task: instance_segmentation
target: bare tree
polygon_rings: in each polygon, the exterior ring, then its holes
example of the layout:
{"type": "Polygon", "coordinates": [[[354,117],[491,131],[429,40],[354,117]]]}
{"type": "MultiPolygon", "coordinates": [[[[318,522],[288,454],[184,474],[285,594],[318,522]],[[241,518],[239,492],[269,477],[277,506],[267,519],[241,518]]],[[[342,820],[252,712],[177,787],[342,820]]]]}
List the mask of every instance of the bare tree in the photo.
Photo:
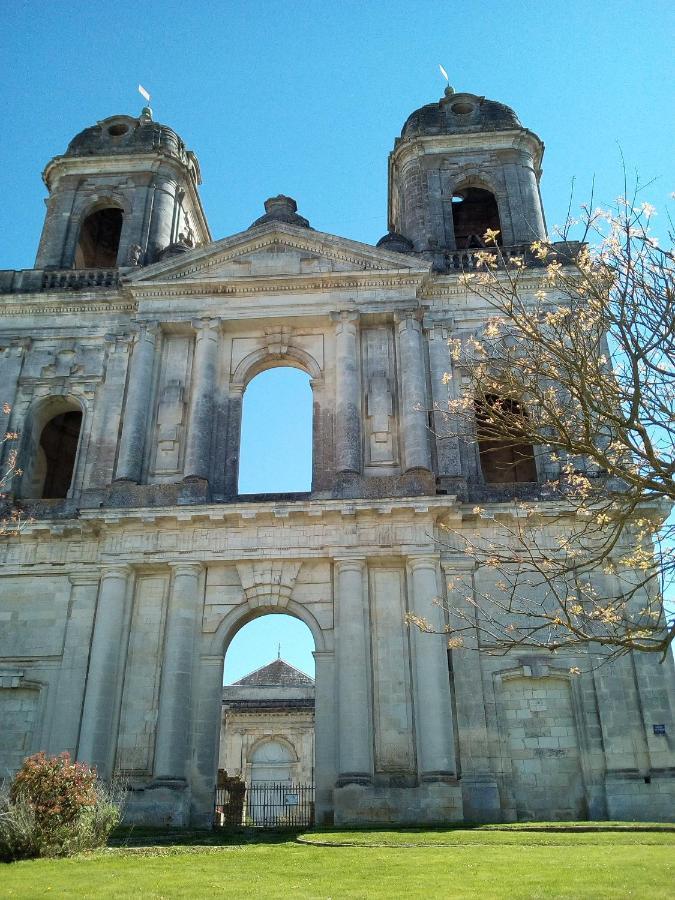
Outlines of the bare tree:
{"type": "MultiPolygon", "coordinates": [[[[473,556],[483,578],[451,578],[452,606],[448,630],[450,646],[466,645],[467,632],[479,633],[480,645],[498,653],[517,647],[568,649],[603,645],[611,656],[634,650],[665,655],[675,636],[675,618],[663,602],[675,576],[675,525],[669,515],[675,495],[675,290],[672,250],[660,248],[651,231],[652,206],[622,199],[611,211],[584,208],[581,219],[568,225],[555,245],[537,241],[521,256],[498,247],[496,231],[485,233],[486,248],[472,258],[474,269],[459,278],[487,306],[487,320],[478,334],[449,342],[448,380],[463,375],[445,414],[457,436],[477,440],[483,470],[499,482],[522,480],[523,467],[538,471],[537,499],[511,501],[474,507],[475,529],[448,529],[442,542],[473,556]],[[581,227],[580,242],[569,240],[572,227],[581,227]],[[490,585],[478,592],[474,584],[490,585]]],[[[412,622],[429,631],[429,624],[412,615],[412,622]]]]}

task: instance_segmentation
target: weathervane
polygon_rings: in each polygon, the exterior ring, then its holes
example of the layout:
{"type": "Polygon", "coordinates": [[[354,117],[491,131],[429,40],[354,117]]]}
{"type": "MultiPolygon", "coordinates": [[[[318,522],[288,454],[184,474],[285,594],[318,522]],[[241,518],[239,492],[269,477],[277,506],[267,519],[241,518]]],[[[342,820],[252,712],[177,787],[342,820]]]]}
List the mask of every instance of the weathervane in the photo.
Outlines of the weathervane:
{"type": "Polygon", "coordinates": [[[141,114],[152,118],[152,111],[149,105],[151,97],[150,93],[139,83],[138,86],[138,91],[145,100],[148,105],[144,107],[141,114]]]}
{"type": "Polygon", "coordinates": [[[441,73],[443,77],[446,81],[447,86],[445,90],[446,95],[453,94],[455,89],[449,84],[449,77],[444,67],[439,63],[439,68],[441,73]]]}

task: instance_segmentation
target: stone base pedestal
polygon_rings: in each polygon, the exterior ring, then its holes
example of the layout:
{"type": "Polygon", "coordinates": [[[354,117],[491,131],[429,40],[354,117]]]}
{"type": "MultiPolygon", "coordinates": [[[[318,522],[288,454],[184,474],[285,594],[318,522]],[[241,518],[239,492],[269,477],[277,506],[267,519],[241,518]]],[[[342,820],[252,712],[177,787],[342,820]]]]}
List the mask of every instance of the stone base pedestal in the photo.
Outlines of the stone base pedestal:
{"type": "Polygon", "coordinates": [[[646,777],[638,773],[608,773],[605,782],[607,805],[607,815],[609,820],[626,821],[657,821],[670,822],[675,821],[675,770],[653,772],[646,777]]]}
{"type": "Polygon", "coordinates": [[[189,795],[185,782],[164,780],[150,783],[143,787],[133,787],[128,791],[123,820],[124,825],[137,824],[147,826],[185,827],[190,824],[189,795]]]}
{"type": "Polygon", "coordinates": [[[345,826],[438,825],[461,821],[463,817],[462,792],[458,783],[432,782],[412,788],[381,787],[352,784],[337,788],[333,791],[334,807],[334,824],[339,827],[345,826]]]}
{"type": "Polygon", "coordinates": [[[462,776],[461,783],[464,819],[468,823],[480,824],[504,821],[504,817],[501,807],[500,797],[496,781],[492,776],[462,776]]]}

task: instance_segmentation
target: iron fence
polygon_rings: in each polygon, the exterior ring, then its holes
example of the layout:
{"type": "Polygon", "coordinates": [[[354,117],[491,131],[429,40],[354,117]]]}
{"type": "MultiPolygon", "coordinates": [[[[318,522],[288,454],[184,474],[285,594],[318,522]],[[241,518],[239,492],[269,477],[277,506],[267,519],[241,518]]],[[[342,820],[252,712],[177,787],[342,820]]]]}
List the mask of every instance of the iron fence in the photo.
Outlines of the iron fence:
{"type": "Polygon", "coordinates": [[[304,828],[314,825],[314,785],[283,782],[254,782],[241,791],[234,791],[229,788],[217,788],[215,797],[214,822],[215,827],[244,826],[263,828],[304,828]]]}

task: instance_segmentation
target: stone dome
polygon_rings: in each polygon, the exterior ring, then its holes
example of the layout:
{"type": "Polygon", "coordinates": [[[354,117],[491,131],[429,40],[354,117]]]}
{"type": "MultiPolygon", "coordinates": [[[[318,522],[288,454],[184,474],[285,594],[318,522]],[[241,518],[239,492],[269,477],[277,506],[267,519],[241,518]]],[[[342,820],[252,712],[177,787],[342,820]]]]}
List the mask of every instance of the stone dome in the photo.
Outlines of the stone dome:
{"type": "Polygon", "coordinates": [[[172,157],[191,170],[196,182],[200,184],[200,174],[196,158],[173,129],[153,120],[151,111],[147,106],[139,117],[120,115],[109,117],[83,130],[71,140],[64,157],[109,156],[117,156],[151,153],[172,157]]]}
{"type": "Polygon", "coordinates": [[[414,251],[414,246],[412,242],[402,235],[395,232],[391,231],[386,234],[377,242],[376,246],[385,250],[403,253],[410,253],[414,251]]]}
{"type": "Polygon", "coordinates": [[[447,88],[444,97],[438,102],[426,105],[412,113],[405,122],[401,134],[401,141],[427,135],[458,134],[472,132],[485,132],[523,128],[515,112],[504,104],[469,93],[455,93],[452,88],[447,88]]]}
{"type": "Polygon", "coordinates": [[[249,227],[251,228],[277,221],[302,227],[309,228],[309,221],[297,213],[297,204],[294,199],[285,195],[277,195],[277,196],[269,198],[264,202],[265,214],[254,221],[249,227]]]}

